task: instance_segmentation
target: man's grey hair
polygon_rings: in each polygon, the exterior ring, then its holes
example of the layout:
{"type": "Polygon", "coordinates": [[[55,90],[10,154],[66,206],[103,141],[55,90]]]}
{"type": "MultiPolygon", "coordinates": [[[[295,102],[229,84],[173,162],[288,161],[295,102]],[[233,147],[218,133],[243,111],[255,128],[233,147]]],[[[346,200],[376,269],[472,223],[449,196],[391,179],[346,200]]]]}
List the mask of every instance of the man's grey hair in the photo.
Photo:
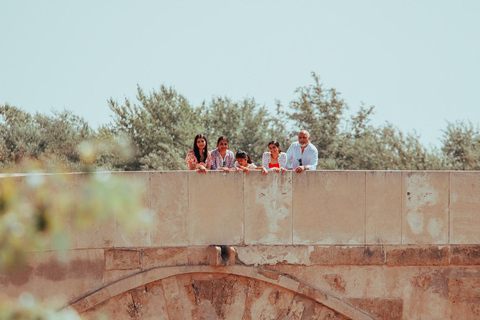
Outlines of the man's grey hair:
{"type": "Polygon", "coordinates": [[[310,137],[310,133],[306,130],[300,130],[299,134],[300,133],[302,132],[304,133],[308,136],[306,137],[310,137]]]}

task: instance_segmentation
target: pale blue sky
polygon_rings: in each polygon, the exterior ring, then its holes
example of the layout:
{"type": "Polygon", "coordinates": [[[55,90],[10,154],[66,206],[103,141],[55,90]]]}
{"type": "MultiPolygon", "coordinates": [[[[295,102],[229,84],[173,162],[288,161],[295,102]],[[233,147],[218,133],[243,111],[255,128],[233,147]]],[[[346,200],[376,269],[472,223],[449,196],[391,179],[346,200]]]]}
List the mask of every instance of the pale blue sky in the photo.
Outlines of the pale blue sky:
{"type": "Polygon", "coordinates": [[[249,96],[273,110],[277,98],[285,105],[295,97],[294,91],[297,87],[312,84],[310,72],[317,72],[325,88],[336,87],[353,112],[357,110],[361,102],[376,109],[372,124],[378,125],[388,121],[406,132],[416,130],[424,144],[437,144],[447,121],[469,120],[478,125],[480,116],[480,1],[357,1],[135,1],[38,1],[0,0],[0,104],[9,103],[30,112],[68,109],[85,118],[94,126],[112,121],[107,99],[121,100],[125,97],[135,98],[137,83],[148,92],[162,85],[173,86],[195,105],[219,95],[238,100],[249,96]]]}

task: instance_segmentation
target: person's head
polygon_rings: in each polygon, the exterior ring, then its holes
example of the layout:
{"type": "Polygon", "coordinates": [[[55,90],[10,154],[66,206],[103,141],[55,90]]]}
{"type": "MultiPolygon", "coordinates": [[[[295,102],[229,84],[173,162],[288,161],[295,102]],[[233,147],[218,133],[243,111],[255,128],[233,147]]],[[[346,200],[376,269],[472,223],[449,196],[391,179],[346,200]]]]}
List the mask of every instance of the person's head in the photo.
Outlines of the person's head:
{"type": "Polygon", "coordinates": [[[278,157],[281,152],[280,145],[278,141],[273,140],[268,143],[268,148],[272,156],[276,157],[274,158],[278,157]]]}
{"type": "Polygon", "coordinates": [[[300,143],[301,147],[305,147],[309,144],[310,140],[310,136],[309,132],[305,130],[301,130],[298,135],[298,142],[300,143]]]}
{"type": "Polygon", "coordinates": [[[236,154],[236,160],[241,166],[245,167],[252,162],[249,156],[245,151],[239,150],[236,154]]]}
{"type": "Polygon", "coordinates": [[[217,141],[217,147],[221,152],[224,151],[228,150],[228,146],[229,142],[227,138],[224,136],[220,136],[217,141]]]}
{"type": "Polygon", "coordinates": [[[199,134],[195,136],[193,149],[198,162],[200,162],[200,152],[204,153],[205,154],[205,158],[208,153],[208,143],[206,138],[203,134],[199,134]]]}

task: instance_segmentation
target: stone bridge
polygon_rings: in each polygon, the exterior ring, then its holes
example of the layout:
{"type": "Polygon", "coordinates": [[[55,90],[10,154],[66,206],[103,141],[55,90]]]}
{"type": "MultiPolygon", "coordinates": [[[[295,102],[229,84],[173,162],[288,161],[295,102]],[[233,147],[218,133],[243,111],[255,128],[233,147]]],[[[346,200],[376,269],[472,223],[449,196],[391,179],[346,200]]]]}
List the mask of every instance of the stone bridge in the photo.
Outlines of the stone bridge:
{"type": "MultiPolygon", "coordinates": [[[[147,188],[143,201],[156,218],[149,228],[128,233],[112,219],[102,224],[92,225],[88,231],[72,233],[74,240],[66,262],[58,262],[53,251],[32,253],[28,267],[11,276],[0,276],[0,292],[15,296],[27,290],[41,297],[59,297],[65,307],[74,308],[87,319],[98,319],[102,313],[113,319],[415,319],[480,319],[480,172],[368,171],[313,171],[300,174],[289,172],[278,174],[209,172],[208,176],[184,171],[116,173],[143,182],[147,188]]],[[[81,183],[82,173],[73,178],[75,189],[81,183]]]]}

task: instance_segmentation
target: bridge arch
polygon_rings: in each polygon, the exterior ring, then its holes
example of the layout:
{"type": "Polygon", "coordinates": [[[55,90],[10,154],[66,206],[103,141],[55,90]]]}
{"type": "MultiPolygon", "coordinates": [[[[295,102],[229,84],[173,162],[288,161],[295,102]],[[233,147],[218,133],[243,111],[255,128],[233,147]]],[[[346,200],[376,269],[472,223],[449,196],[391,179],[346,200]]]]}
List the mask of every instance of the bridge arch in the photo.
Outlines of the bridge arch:
{"type": "Polygon", "coordinates": [[[139,319],[152,316],[168,319],[238,319],[275,318],[279,316],[301,319],[303,312],[310,319],[339,319],[371,320],[375,318],[347,301],[306,285],[292,278],[278,272],[257,267],[240,266],[218,267],[200,265],[198,266],[181,266],[159,267],[132,274],[95,290],[70,303],[68,308],[73,308],[87,319],[94,319],[106,312],[118,319],[139,319]]]}

